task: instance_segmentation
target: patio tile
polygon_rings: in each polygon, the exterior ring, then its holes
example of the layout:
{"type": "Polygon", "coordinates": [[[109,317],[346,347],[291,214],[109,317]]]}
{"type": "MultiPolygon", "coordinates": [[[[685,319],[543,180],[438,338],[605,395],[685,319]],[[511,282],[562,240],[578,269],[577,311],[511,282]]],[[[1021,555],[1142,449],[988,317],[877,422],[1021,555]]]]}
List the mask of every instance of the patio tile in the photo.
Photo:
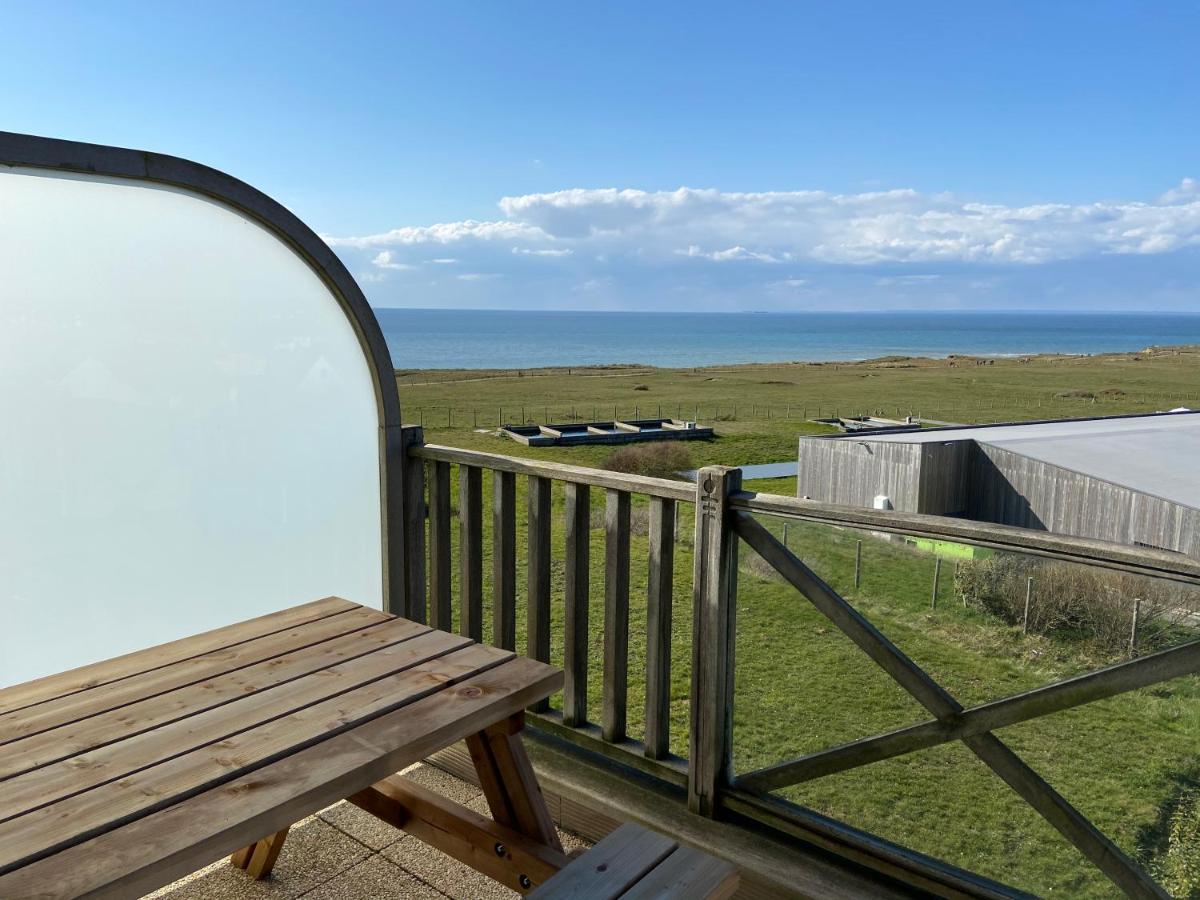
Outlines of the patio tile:
{"type": "Polygon", "coordinates": [[[346,801],[342,801],[319,812],[321,819],[375,851],[381,850],[404,837],[404,832],[384,822],[373,815],[346,801]]]}
{"type": "Polygon", "coordinates": [[[159,900],[256,900],[263,897],[272,900],[292,900],[354,866],[369,855],[368,849],[325,822],[314,817],[292,828],[270,878],[257,882],[243,872],[232,867],[226,858],[152,895],[159,900]]]}
{"type": "Polygon", "coordinates": [[[320,885],[310,892],[303,895],[303,900],[405,900],[444,900],[444,895],[433,889],[391,862],[375,854],[334,878],[320,885]]]}
{"type": "Polygon", "coordinates": [[[380,852],[382,856],[428,883],[434,885],[453,900],[516,900],[520,895],[411,836],[407,837],[380,852]]]}
{"type": "Polygon", "coordinates": [[[466,805],[483,794],[479,788],[440,769],[423,763],[419,763],[402,771],[403,776],[424,787],[452,801],[466,805]]]}

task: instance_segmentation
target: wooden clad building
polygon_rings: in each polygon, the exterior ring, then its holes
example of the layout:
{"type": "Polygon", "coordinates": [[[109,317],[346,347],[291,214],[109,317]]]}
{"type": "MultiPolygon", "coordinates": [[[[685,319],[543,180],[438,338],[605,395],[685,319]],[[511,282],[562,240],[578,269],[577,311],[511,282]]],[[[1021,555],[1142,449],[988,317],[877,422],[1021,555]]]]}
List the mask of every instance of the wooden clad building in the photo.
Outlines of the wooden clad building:
{"type": "Polygon", "coordinates": [[[800,438],[797,495],[820,501],[968,518],[1171,550],[1200,557],[1200,412],[1169,413],[986,426],[927,429],[871,435],[858,434],[800,438]]]}

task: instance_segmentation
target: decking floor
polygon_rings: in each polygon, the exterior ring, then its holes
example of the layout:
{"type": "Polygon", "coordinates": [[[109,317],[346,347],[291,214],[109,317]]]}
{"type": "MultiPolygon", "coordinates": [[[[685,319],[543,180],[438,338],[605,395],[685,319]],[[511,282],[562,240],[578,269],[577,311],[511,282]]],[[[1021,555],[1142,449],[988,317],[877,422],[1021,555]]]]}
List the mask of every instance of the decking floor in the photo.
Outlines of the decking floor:
{"type": "MultiPolygon", "coordinates": [[[[161,900],[291,900],[302,897],[311,900],[483,900],[521,897],[517,894],[346,802],[338,803],[292,827],[271,877],[257,883],[224,859],[148,896],[161,900]]],[[[407,777],[484,815],[489,814],[485,797],[475,786],[428,765],[418,764],[405,771],[407,777]]],[[[589,845],[576,835],[559,831],[566,852],[589,845]]]]}

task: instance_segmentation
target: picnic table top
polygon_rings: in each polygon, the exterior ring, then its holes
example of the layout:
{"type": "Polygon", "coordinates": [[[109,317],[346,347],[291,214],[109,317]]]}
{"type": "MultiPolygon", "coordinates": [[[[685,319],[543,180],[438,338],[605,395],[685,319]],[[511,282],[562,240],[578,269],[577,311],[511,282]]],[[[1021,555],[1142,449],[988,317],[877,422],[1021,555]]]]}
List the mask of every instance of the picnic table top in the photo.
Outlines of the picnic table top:
{"type": "Polygon", "coordinates": [[[337,598],[328,598],[56,675],[0,690],[0,893],[1,897],[128,896],[154,889],[272,833],[546,697],[561,687],[562,673],[556,668],[337,598]]]}

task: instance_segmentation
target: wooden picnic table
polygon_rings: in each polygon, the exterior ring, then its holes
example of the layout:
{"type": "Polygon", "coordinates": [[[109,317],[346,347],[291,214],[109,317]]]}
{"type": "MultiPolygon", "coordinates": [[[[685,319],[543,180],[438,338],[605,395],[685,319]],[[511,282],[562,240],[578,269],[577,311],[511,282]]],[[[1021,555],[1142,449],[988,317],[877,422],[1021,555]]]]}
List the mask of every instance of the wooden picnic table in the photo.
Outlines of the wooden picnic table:
{"type": "Polygon", "coordinates": [[[560,688],[563,674],[556,668],[337,598],[328,598],[99,663],[0,690],[0,894],[1,898],[137,897],[232,853],[232,862],[260,878],[269,873],[291,824],[345,797],[524,893],[567,863],[519,737],[524,710],[560,688]],[[393,773],[465,738],[494,818],[489,820],[433,794],[393,773]]]}

